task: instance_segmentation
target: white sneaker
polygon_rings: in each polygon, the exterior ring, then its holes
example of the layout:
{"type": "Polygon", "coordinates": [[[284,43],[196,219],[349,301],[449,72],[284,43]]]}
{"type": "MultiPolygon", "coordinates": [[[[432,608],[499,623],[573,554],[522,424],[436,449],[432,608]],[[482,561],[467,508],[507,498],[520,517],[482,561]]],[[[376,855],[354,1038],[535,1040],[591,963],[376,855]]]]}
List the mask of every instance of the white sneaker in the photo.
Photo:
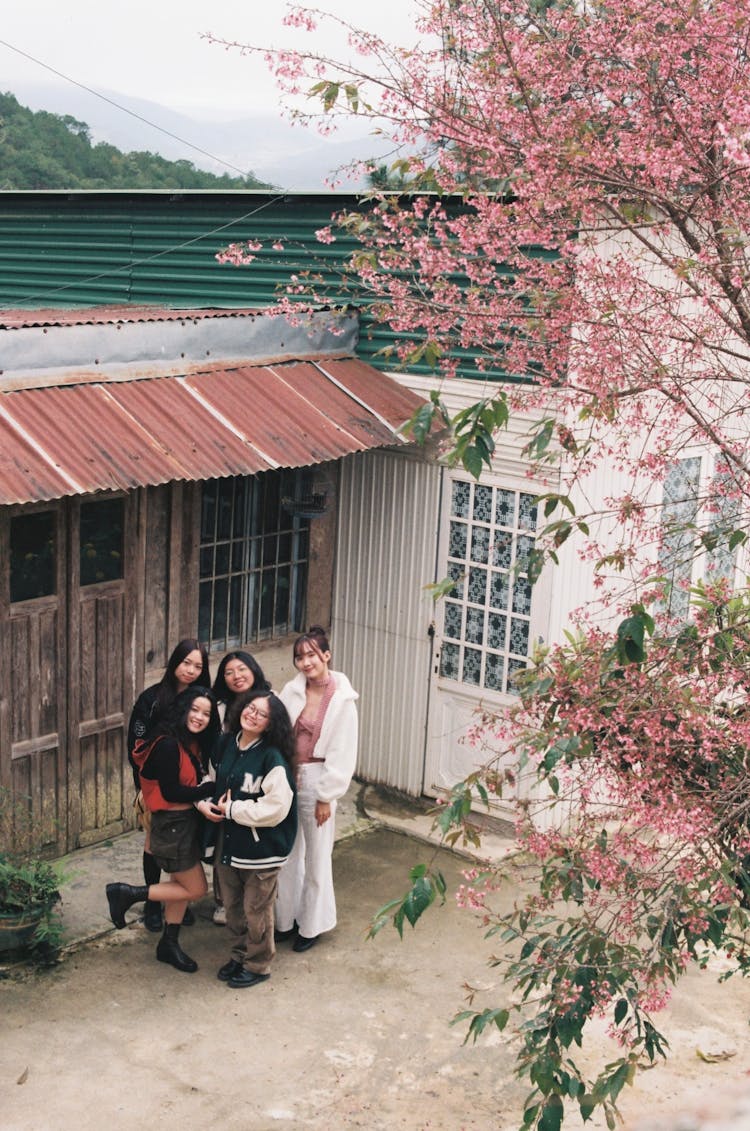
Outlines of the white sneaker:
{"type": "Polygon", "coordinates": [[[218,925],[226,925],[226,908],[222,905],[217,905],[212,915],[213,922],[218,925]]]}

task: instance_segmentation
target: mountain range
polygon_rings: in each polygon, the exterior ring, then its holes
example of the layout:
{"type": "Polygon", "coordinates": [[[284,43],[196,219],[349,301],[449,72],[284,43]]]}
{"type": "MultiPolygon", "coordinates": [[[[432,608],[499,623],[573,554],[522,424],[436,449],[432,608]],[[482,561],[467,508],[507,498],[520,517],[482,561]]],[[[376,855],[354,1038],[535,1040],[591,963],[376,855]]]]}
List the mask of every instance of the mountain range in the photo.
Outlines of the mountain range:
{"type": "Polygon", "coordinates": [[[107,90],[100,91],[101,98],[76,85],[56,82],[40,83],[14,81],[11,91],[19,102],[33,110],[69,115],[88,125],[92,142],[108,142],[124,152],[147,150],[172,160],[184,159],[215,174],[253,173],[260,180],[291,192],[326,190],[326,178],[336,178],[338,188],[359,192],[368,186],[364,177],[345,173],[345,165],[372,157],[381,162],[390,160],[390,144],[383,138],[370,132],[370,123],[364,121],[360,130],[355,122],[331,137],[320,137],[315,131],[270,114],[255,114],[237,118],[200,116],[178,111],[157,103],[107,90]]]}

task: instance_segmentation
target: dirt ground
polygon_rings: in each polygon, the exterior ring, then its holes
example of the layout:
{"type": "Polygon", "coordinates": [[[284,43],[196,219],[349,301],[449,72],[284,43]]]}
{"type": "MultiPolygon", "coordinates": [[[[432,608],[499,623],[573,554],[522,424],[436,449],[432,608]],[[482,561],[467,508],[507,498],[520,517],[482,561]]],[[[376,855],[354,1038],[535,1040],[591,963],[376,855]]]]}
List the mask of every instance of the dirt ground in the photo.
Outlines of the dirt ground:
{"type": "MultiPolygon", "coordinates": [[[[409,838],[381,828],[336,844],[335,864],[340,926],[305,955],[281,944],[270,981],[246,990],[229,990],[214,975],[227,956],[223,930],[210,923],[208,903],[195,927],[182,930],[183,946],[201,965],[197,975],[184,975],[154,960],[155,939],[137,923],[80,948],[49,972],[16,974],[0,983],[0,1127],[5,1131],[107,1131],[144,1126],[164,1129],[217,1127],[225,1131],[291,1131],[295,1129],[407,1129],[411,1131],[515,1131],[526,1086],[513,1079],[513,1034],[496,1034],[474,1046],[461,1046],[465,1030],[448,1022],[464,1005],[464,981],[489,991],[482,1004],[501,1004],[504,992],[486,961],[491,948],[473,919],[451,900],[401,941],[392,929],[367,942],[364,937],[372,911],[404,889],[406,872],[429,851],[409,838]]],[[[627,1127],[667,1128],[676,1112],[694,1110],[747,1082],[750,1069],[750,985],[738,981],[717,987],[718,969],[685,978],[663,1022],[673,1050],[669,1065],[642,1074],[621,1104],[627,1127]],[[735,1052],[731,1059],[705,1064],[695,1049],[708,1053],[735,1052]]],[[[464,863],[444,852],[441,866],[454,889],[464,863]]],[[[592,1042],[592,1055],[615,1056],[602,1031],[592,1042]]],[[[603,1119],[586,1125],[600,1131],[603,1119]]]]}

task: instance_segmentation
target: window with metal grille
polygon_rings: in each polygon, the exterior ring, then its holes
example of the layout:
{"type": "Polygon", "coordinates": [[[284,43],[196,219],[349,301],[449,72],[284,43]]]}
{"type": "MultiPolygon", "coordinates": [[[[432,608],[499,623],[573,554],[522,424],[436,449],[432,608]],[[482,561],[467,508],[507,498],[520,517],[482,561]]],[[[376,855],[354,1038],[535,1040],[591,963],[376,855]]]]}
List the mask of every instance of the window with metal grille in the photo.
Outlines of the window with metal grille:
{"type": "Polygon", "coordinates": [[[309,474],[301,470],[290,469],[251,476],[210,480],[203,483],[200,551],[199,636],[213,652],[247,643],[302,630],[308,567],[309,519],[291,513],[284,507],[309,491],[309,474]]]}

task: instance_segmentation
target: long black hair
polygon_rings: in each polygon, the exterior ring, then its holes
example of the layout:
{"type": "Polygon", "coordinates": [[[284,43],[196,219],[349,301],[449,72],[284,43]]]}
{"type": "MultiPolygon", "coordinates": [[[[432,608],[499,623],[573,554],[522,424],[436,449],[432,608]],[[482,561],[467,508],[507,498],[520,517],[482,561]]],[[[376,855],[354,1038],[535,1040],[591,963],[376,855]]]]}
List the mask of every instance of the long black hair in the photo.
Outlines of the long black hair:
{"type": "Polygon", "coordinates": [[[176,669],[191,652],[198,651],[202,659],[202,670],[194,683],[205,688],[210,688],[210,674],[207,651],[204,645],[194,638],[185,638],[178,643],[173,650],[168,660],[164,674],[159,684],[159,688],[152,712],[152,718],[156,719],[164,717],[178,693],[178,683],[175,673],[176,669]]]}
{"type": "Polygon", "coordinates": [[[175,737],[179,743],[188,749],[197,743],[200,750],[201,760],[204,766],[208,764],[208,760],[221,730],[216,697],[209,688],[194,683],[176,696],[163,717],[155,722],[146,739],[167,736],[175,737]],[[211,703],[211,713],[209,723],[205,730],[195,735],[187,729],[187,717],[196,698],[206,698],[211,703]]]}
{"type": "Polygon", "coordinates": [[[268,724],[262,735],[263,739],[280,752],[289,765],[293,764],[294,746],[292,725],[286,708],[280,699],[272,691],[257,691],[253,689],[237,696],[231,706],[227,723],[227,730],[231,733],[240,729],[240,717],[245,707],[254,700],[262,698],[267,699],[269,707],[268,724]]]}
{"type": "Polygon", "coordinates": [[[224,672],[227,665],[231,660],[238,660],[245,664],[251,672],[253,677],[252,687],[248,690],[269,692],[271,688],[257,660],[250,653],[240,650],[234,650],[226,654],[219,665],[213,685],[213,691],[219,701],[224,703],[229,707],[233,704],[236,694],[230,691],[226,684],[224,672]]]}

